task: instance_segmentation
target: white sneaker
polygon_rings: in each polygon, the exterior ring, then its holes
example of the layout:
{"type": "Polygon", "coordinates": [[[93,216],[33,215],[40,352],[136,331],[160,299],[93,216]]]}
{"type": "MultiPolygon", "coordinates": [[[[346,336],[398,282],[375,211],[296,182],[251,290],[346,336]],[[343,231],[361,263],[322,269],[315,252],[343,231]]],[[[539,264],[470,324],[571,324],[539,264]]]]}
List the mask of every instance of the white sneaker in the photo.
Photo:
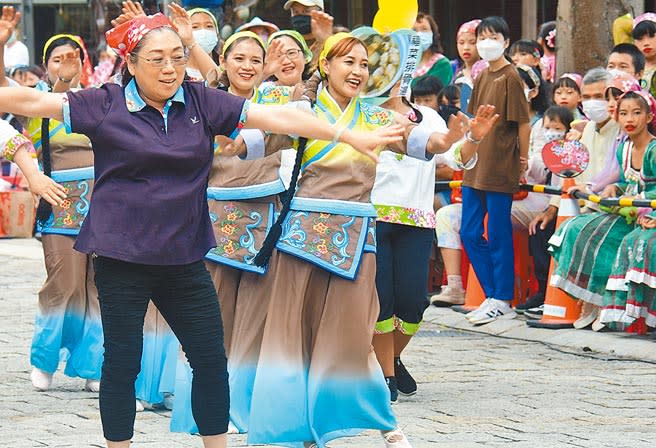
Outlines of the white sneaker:
{"type": "Polygon", "coordinates": [[[85,385],[85,390],[90,392],[97,393],[99,392],[100,385],[100,381],[98,380],[87,379],[85,385]]]}
{"type": "Polygon", "coordinates": [[[385,448],[412,448],[408,440],[405,435],[401,429],[397,428],[396,430],[385,432],[381,431],[385,444],[385,448]]]}
{"type": "Polygon", "coordinates": [[[467,319],[471,319],[471,318],[480,314],[483,314],[487,312],[491,306],[491,301],[494,300],[490,298],[486,298],[479,306],[479,307],[472,311],[471,311],[464,315],[467,319]]]}
{"type": "Polygon", "coordinates": [[[446,307],[456,305],[463,305],[465,302],[465,289],[459,288],[445,286],[439,294],[432,295],[429,302],[436,307],[446,307]]]}
{"type": "Polygon", "coordinates": [[[599,314],[599,307],[591,303],[583,301],[583,303],[580,317],[572,324],[575,329],[583,329],[590,325],[594,323],[597,318],[599,314]]]}
{"type": "Polygon", "coordinates": [[[137,413],[142,412],[145,410],[144,406],[141,401],[137,399],[136,402],[136,411],[137,413]]]}
{"type": "Polygon", "coordinates": [[[494,299],[490,299],[490,303],[485,311],[476,314],[469,318],[469,322],[475,325],[480,325],[489,323],[499,319],[513,319],[518,315],[510,306],[509,301],[506,301],[494,299]]]}
{"type": "Polygon", "coordinates": [[[34,388],[39,391],[47,391],[50,387],[52,383],[52,379],[53,375],[47,372],[41,370],[35,367],[32,371],[30,375],[31,382],[34,388]]]}

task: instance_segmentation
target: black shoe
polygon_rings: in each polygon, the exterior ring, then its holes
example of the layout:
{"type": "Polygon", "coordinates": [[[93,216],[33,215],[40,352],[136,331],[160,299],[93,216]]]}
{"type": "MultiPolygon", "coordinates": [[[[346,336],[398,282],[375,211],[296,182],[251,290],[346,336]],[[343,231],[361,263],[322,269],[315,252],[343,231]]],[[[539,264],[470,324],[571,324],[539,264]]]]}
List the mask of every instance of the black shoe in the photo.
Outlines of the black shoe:
{"type": "Polygon", "coordinates": [[[544,304],[545,297],[542,293],[538,293],[528,298],[526,302],[515,307],[515,311],[521,314],[525,312],[526,310],[539,307],[544,304]]]}
{"type": "Polygon", "coordinates": [[[390,391],[390,399],[391,403],[396,403],[398,400],[398,396],[397,381],[396,377],[385,377],[385,380],[390,391]]]}
{"type": "Polygon", "coordinates": [[[416,394],[417,390],[417,383],[407,370],[403,363],[401,362],[400,358],[395,358],[395,375],[397,383],[398,388],[398,392],[406,396],[410,396],[416,394]]]}
{"type": "Polygon", "coordinates": [[[534,308],[529,309],[524,312],[524,314],[527,318],[531,319],[538,320],[542,319],[544,311],[544,305],[541,305],[541,306],[534,308]]]}

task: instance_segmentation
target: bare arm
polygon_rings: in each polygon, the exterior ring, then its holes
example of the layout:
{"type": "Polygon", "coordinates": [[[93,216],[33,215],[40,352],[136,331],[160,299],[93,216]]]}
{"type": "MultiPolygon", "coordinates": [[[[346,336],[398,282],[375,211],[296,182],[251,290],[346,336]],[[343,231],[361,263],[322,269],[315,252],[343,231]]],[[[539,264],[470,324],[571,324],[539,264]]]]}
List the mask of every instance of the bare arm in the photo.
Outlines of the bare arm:
{"type": "Polygon", "coordinates": [[[8,112],[19,116],[23,116],[31,118],[51,118],[59,121],[63,121],[63,105],[64,99],[63,94],[43,92],[32,88],[22,87],[4,87],[0,89],[0,112],[8,112]]]}
{"type": "Polygon", "coordinates": [[[60,205],[67,196],[65,188],[38,170],[31,155],[27,152],[28,145],[22,145],[16,152],[13,157],[13,161],[18,165],[28,182],[30,191],[36,198],[41,197],[52,205],[60,205]]]}
{"type": "Polygon", "coordinates": [[[219,68],[209,54],[206,53],[195,41],[190,17],[185,9],[175,3],[171,3],[169,7],[171,14],[171,19],[175,26],[184,46],[189,49],[189,55],[190,59],[200,72],[205,80],[209,72],[216,72],[219,68]]]}
{"type": "Polygon", "coordinates": [[[518,133],[520,156],[528,160],[529,144],[531,127],[529,122],[523,123],[519,125],[518,133]]]}
{"type": "Polygon", "coordinates": [[[251,104],[248,113],[245,127],[260,129],[278,134],[298,135],[312,139],[331,141],[337,136],[339,142],[349,144],[355,149],[367,155],[374,160],[378,160],[374,150],[379,147],[394,143],[402,140],[403,128],[399,126],[382,127],[373,132],[360,132],[334,126],[308,113],[282,106],[251,104]]]}

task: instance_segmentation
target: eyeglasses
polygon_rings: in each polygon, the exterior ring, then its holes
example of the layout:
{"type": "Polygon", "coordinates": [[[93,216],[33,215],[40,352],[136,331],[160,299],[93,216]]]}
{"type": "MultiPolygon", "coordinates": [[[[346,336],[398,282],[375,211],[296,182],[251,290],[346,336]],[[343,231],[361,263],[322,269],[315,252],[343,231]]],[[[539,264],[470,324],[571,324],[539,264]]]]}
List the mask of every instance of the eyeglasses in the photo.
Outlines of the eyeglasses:
{"type": "Polygon", "coordinates": [[[286,56],[288,59],[293,60],[298,59],[301,55],[302,54],[301,50],[297,49],[290,49],[286,51],[281,53],[282,56],[286,56]]]}
{"type": "Polygon", "coordinates": [[[154,58],[146,58],[138,55],[134,55],[137,57],[145,61],[153,67],[156,68],[163,68],[170,63],[173,67],[185,66],[189,59],[188,55],[179,55],[173,56],[169,58],[158,57],[154,58]]]}

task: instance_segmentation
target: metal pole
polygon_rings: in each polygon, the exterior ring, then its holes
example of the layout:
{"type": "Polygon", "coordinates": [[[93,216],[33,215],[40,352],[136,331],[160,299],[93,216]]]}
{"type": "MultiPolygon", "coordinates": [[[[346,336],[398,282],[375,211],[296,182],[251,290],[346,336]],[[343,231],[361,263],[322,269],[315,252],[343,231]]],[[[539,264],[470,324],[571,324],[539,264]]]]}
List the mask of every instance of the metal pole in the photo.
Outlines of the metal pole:
{"type": "Polygon", "coordinates": [[[29,52],[30,64],[34,64],[35,58],[35,50],[34,27],[34,19],[33,4],[32,0],[21,0],[22,25],[22,30],[25,44],[28,48],[29,52]]]}

